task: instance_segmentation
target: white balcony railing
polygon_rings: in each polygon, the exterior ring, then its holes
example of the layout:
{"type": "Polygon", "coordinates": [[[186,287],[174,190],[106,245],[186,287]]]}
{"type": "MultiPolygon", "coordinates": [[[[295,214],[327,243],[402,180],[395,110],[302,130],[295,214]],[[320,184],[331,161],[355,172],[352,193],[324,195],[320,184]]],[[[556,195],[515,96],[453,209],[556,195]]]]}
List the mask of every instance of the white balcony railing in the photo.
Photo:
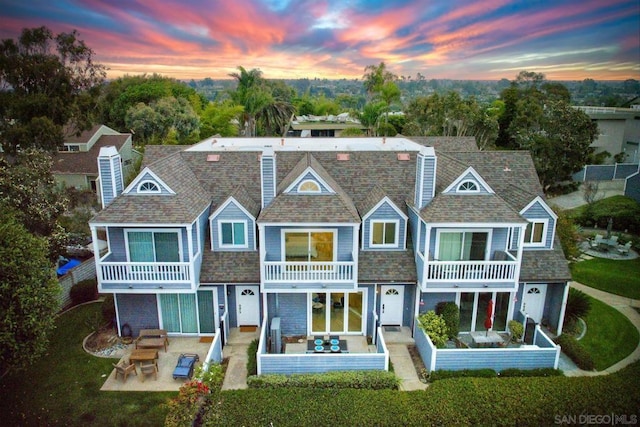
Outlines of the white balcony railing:
{"type": "Polygon", "coordinates": [[[354,262],[264,262],[264,282],[350,282],[354,280],[354,262]]]}
{"type": "Polygon", "coordinates": [[[427,273],[428,275],[427,280],[447,282],[449,281],[488,282],[498,282],[511,281],[515,280],[517,261],[429,261],[427,273]]]}
{"type": "Polygon", "coordinates": [[[190,283],[191,277],[189,263],[185,262],[161,263],[127,262],[101,262],[99,265],[102,283],[190,283]]]}

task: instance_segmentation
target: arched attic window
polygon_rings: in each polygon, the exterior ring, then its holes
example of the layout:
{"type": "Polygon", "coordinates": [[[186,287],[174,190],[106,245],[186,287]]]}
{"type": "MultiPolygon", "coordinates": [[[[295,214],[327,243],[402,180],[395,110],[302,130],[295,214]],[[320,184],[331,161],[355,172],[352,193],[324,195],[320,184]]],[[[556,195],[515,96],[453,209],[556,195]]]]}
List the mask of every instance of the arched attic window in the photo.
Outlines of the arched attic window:
{"type": "Polygon", "coordinates": [[[457,188],[457,192],[464,193],[474,193],[479,192],[479,188],[476,182],[475,182],[471,180],[465,180],[459,184],[457,188]]]}
{"type": "Polygon", "coordinates": [[[315,181],[311,180],[304,180],[298,185],[298,189],[297,189],[299,193],[320,193],[321,191],[319,184],[315,181]]]}
{"type": "Polygon", "coordinates": [[[137,191],[138,193],[151,194],[157,194],[161,192],[160,188],[155,182],[146,180],[148,181],[146,181],[141,182],[138,186],[137,191]]]}

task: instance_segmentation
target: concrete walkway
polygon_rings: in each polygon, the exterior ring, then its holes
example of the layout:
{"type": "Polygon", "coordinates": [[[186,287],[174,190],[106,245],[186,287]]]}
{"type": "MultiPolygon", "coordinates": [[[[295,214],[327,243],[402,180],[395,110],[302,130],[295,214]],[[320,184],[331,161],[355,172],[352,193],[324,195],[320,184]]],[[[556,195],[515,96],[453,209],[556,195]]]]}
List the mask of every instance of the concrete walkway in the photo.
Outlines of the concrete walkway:
{"type": "Polygon", "coordinates": [[[229,360],[223,384],[221,389],[224,390],[248,389],[247,380],[248,373],[246,367],[248,360],[248,348],[250,343],[255,339],[259,338],[260,332],[259,328],[252,332],[242,332],[237,328],[231,329],[229,339],[223,350],[223,356],[229,360]]]}
{"type": "Polygon", "coordinates": [[[406,391],[421,390],[426,389],[428,385],[420,381],[410,354],[408,350],[408,345],[412,345],[416,343],[411,336],[411,330],[407,327],[398,328],[398,331],[386,330],[383,326],[383,334],[384,340],[389,352],[390,360],[393,365],[394,373],[400,380],[400,390],[406,391]]]}
{"type": "MultiPolygon", "coordinates": [[[[555,205],[563,209],[571,209],[586,204],[584,198],[584,194],[582,190],[579,190],[568,194],[550,198],[547,201],[550,206],[555,205]]],[[[602,181],[598,183],[598,189],[597,198],[600,199],[624,194],[624,180],[617,180],[613,181],[602,181]]]]}
{"type": "MultiPolygon", "coordinates": [[[[612,294],[583,285],[577,282],[572,282],[571,287],[579,290],[594,298],[595,298],[613,307],[625,315],[640,332],[640,315],[634,308],[640,308],[640,300],[637,300],[612,294]]],[[[566,376],[597,376],[610,374],[616,372],[640,359],[640,342],[635,350],[625,358],[613,365],[601,371],[586,371],[578,369],[564,372],[566,376]]]]}

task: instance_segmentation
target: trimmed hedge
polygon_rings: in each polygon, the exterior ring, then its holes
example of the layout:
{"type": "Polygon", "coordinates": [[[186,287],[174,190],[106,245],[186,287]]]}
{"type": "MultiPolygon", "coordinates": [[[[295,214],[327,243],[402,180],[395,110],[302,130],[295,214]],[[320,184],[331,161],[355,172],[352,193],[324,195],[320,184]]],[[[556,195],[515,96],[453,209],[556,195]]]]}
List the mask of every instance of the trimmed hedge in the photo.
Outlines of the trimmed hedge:
{"type": "Polygon", "coordinates": [[[81,281],[71,287],[69,294],[73,305],[77,305],[83,303],[95,300],[97,297],[97,283],[96,279],[89,279],[87,280],[81,281]]]}
{"type": "Polygon", "coordinates": [[[248,377],[247,381],[249,388],[260,389],[292,388],[337,389],[346,389],[346,388],[375,390],[390,389],[394,390],[398,388],[399,384],[399,380],[393,373],[385,371],[336,371],[316,374],[298,374],[288,375],[276,374],[256,375],[248,377]]]}
{"type": "Polygon", "coordinates": [[[479,378],[491,378],[499,376],[496,371],[492,369],[478,369],[470,370],[472,369],[454,370],[438,370],[432,371],[429,377],[429,381],[435,381],[452,378],[470,377],[479,378]]]}
{"type": "Polygon", "coordinates": [[[639,411],[640,391],[636,380],[640,377],[640,363],[637,362],[615,374],[592,377],[488,378],[459,378],[433,383],[425,391],[401,392],[390,390],[336,390],[307,388],[229,390],[210,398],[215,404],[203,418],[203,424],[210,426],[258,426],[271,425],[280,426],[303,425],[370,425],[393,426],[458,425],[549,425],[562,424],[562,417],[574,416],[578,418],[582,414],[627,414],[627,421],[639,411]]]}
{"type": "Polygon", "coordinates": [[[575,337],[565,334],[563,334],[553,340],[559,345],[560,345],[563,352],[581,369],[590,371],[595,369],[595,364],[591,356],[583,347],[575,337]]]}
{"type": "Polygon", "coordinates": [[[248,358],[246,366],[247,368],[247,372],[249,376],[253,375],[257,375],[257,351],[259,343],[259,339],[254,339],[248,346],[247,354],[248,358]]]}
{"type": "Polygon", "coordinates": [[[523,369],[510,368],[499,372],[499,377],[546,377],[565,376],[562,370],[550,368],[543,368],[529,369],[527,370],[523,369]]]}

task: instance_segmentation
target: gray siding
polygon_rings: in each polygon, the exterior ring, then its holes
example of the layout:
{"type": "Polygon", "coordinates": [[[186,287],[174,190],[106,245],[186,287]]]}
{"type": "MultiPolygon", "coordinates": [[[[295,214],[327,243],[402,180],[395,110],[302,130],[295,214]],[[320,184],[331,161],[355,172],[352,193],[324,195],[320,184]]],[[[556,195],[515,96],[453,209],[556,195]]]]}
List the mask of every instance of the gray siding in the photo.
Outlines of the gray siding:
{"type": "Polygon", "coordinates": [[[370,354],[357,354],[352,354],[263,354],[259,355],[261,367],[261,374],[285,374],[287,375],[299,373],[320,373],[333,371],[366,370],[386,370],[385,355],[380,353],[370,354]]]}
{"type": "Polygon", "coordinates": [[[320,188],[320,194],[329,194],[333,192],[330,189],[317,180],[315,176],[311,172],[307,172],[304,176],[297,180],[295,185],[289,193],[290,194],[309,194],[307,193],[299,193],[297,190],[298,185],[302,182],[308,180],[314,181],[320,188]]]}
{"type": "Polygon", "coordinates": [[[376,331],[375,330],[377,326],[374,322],[373,311],[375,296],[375,285],[359,285],[357,289],[367,289],[367,296],[366,305],[363,309],[367,318],[367,329],[368,330],[364,331],[366,335],[371,336],[375,336],[376,331]]]}
{"type": "Polygon", "coordinates": [[[559,283],[557,284],[548,284],[547,289],[545,305],[543,317],[546,319],[550,327],[556,330],[559,324],[560,316],[564,294],[564,283],[559,283]]]}
{"type": "Polygon", "coordinates": [[[416,185],[419,189],[420,182],[422,182],[422,193],[419,195],[422,203],[415,203],[420,209],[428,204],[432,199],[433,190],[435,185],[435,173],[436,157],[424,157],[421,155],[417,155],[418,161],[416,185]]]}
{"type": "MultiPolygon", "coordinates": [[[[281,230],[286,229],[304,230],[303,228],[297,227],[266,226],[265,231],[265,239],[266,261],[277,261],[281,260],[281,253],[282,249],[281,242],[281,230]]],[[[337,261],[353,261],[353,227],[347,226],[345,227],[332,227],[330,228],[337,231],[337,261]]]]}
{"type": "Polygon", "coordinates": [[[421,314],[425,313],[428,311],[435,310],[437,303],[442,302],[455,302],[456,298],[456,293],[441,293],[420,293],[419,312],[421,314]]]}
{"type": "Polygon", "coordinates": [[[307,331],[307,293],[281,293],[279,294],[268,294],[267,300],[269,316],[269,325],[274,317],[281,317],[281,330],[283,335],[306,335],[307,331]]]}
{"type": "Polygon", "coordinates": [[[501,228],[499,229],[494,229],[492,235],[492,241],[490,255],[491,259],[493,259],[493,255],[495,251],[504,251],[507,247],[508,228],[501,228]]]}
{"type": "Polygon", "coordinates": [[[403,250],[405,246],[405,242],[404,240],[406,228],[406,222],[402,216],[401,216],[388,201],[381,205],[368,217],[364,223],[363,228],[364,243],[363,250],[392,250],[394,249],[403,250]],[[371,225],[373,221],[378,221],[381,220],[398,220],[398,240],[395,248],[374,248],[370,247],[371,233],[372,228],[371,225]]]}
{"type": "Polygon", "coordinates": [[[402,326],[411,326],[414,316],[415,301],[416,291],[416,286],[412,285],[406,285],[404,293],[403,312],[403,317],[402,326]]]}
{"type": "Polygon", "coordinates": [[[552,217],[539,202],[538,201],[527,210],[523,214],[524,217],[530,220],[541,219],[548,219],[547,235],[545,237],[546,241],[544,247],[537,248],[527,247],[527,250],[542,249],[547,249],[551,248],[552,244],[552,239],[553,231],[555,228],[555,221],[552,217]]]}
{"type": "Polygon", "coordinates": [[[134,337],[138,336],[140,329],[152,329],[159,328],[159,319],[156,299],[156,295],[152,294],[115,294],[114,297],[117,302],[120,332],[124,324],[128,324],[131,328],[134,337]]]}
{"type": "Polygon", "coordinates": [[[636,174],[629,177],[626,181],[625,186],[625,190],[624,195],[633,199],[640,204],[640,173],[636,173],[636,174]]]}
{"type": "Polygon", "coordinates": [[[275,158],[271,156],[267,156],[263,155],[261,159],[262,194],[263,197],[262,202],[262,207],[265,207],[269,205],[275,196],[275,189],[276,185],[275,180],[275,175],[276,169],[275,158]]]}
{"type": "Polygon", "coordinates": [[[240,251],[251,251],[255,250],[254,240],[255,238],[255,224],[253,219],[249,216],[233,202],[231,202],[211,220],[211,229],[213,237],[213,251],[225,251],[229,252],[240,251]],[[219,241],[219,221],[246,221],[247,225],[247,237],[248,248],[220,248],[219,241]]]}
{"type": "Polygon", "coordinates": [[[99,164],[99,170],[101,186],[101,192],[105,207],[116,197],[116,190],[113,184],[111,166],[111,162],[109,158],[99,158],[98,162],[99,164]]]}

